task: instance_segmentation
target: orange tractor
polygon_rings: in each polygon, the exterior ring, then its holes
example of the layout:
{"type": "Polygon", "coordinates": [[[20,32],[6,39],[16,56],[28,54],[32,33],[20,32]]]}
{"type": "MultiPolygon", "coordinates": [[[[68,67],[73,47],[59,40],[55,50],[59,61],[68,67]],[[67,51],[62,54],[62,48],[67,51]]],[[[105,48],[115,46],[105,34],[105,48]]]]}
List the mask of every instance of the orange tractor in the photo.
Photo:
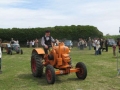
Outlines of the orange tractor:
{"type": "Polygon", "coordinates": [[[52,50],[49,50],[49,54],[45,54],[44,50],[41,48],[39,48],[33,49],[31,59],[31,67],[32,73],[34,77],[41,77],[43,73],[43,68],[46,67],[45,72],[46,79],[48,84],[54,84],[56,75],[65,74],[63,75],[68,74],[69,74],[74,72],[78,78],[79,79],[83,80],[85,79],[87,75],[87,71],[86,67],[84,63],[80,62],[77,63],[75,68],[74,68],[70,65],[71,59],[69,55],[70,51],[70,49],[63,44],[65,43],[60,42],[58,46],[54,46],[53,45],[52,50]]]}

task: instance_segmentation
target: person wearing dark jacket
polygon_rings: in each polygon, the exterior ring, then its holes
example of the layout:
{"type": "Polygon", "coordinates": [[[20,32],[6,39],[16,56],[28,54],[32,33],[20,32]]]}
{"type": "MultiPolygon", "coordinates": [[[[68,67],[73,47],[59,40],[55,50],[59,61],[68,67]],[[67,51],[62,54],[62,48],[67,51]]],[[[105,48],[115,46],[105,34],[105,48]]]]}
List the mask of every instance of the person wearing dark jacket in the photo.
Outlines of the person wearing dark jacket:
{"type": "Polygon", "coordinates": [[[105,43],[106,52],[108,52],[108,40],[106,38],[105,43]]]}
{"type": "Polygon", "coordinates": [[[120,39],[118,39],[117,44],[119,48],[119,54],[120,52],[120,39]]]}
{"type": "Polygon", "coordinates": [[[99,54],[99,55],[103,54],[101,52],[103,44],[102,39],[99,39],[100,43],[99,54]]]}
{"type": "Polygon", "coordinates": [[[2,43],[2,39],[0,39],[0,75],[2,73],[1,68],[2,64],[1,66],[2,58],[1,60],[2,56],[2,52],[1,49],[2,43]]]}
{"type": "Polygon", "coordinates": [[[46,30],[45,33],[45,35],[43,36],[41,40],[41,44],[43,47],[46,54],[48,54],[48,50],[52,47],[52,43],[55,42],[55,41],[51,35],[50,34],[50,30],[46,30]]]}

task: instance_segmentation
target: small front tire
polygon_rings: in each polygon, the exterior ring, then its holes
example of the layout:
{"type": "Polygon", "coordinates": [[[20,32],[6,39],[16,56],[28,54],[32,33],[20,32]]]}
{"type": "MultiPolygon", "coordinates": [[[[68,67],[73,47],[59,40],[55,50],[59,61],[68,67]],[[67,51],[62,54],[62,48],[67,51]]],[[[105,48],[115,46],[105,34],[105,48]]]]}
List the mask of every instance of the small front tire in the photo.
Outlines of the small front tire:
{"type": "Polygon", "coordinates": [[[78,79],[80,79],[84,80],[86,78],[87,74],[87,69],[84,63],[80,62],[79,62],[76,64],[76,68],[79,68],[79,72],[76,72],[76,77],[77,75],[78,79]]]}
{"type": "Polygon", "coordinates": [[[47,65],[46,68],[45,72],[46,78],[48,84],[54,84],[55,82],[55,71],[52,65],[47,65]]]}

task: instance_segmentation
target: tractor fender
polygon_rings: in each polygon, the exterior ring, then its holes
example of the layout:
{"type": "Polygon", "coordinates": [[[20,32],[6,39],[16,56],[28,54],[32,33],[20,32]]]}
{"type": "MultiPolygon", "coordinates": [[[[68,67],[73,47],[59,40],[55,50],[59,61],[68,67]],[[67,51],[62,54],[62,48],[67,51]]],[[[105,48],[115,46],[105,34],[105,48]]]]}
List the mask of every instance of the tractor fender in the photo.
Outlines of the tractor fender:
{"type": "Polygon", "coordinates": [[[37,54],[43,54],[41,55],[45,54],[45,50],[44,52],[43,48],[36,48],[32,50],[32,53],[37,52],[37,54]]]}

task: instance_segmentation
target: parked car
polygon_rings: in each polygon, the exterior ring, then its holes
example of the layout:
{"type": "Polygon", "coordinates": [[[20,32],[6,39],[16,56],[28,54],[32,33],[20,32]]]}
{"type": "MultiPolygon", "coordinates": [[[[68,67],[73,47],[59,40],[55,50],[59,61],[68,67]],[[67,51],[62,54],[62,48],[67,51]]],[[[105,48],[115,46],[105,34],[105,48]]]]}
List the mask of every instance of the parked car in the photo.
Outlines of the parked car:
{"type": "Polygon", "coordinates": [[[116,46],[116,43],[114,39],[106,39],[108,40],[108,44],[109,46],[113,46],[115,44],[116,46]]]}
{"type": "Polygon", "coordinates": [[[65,40],[64,42],[65,46],[70,47],[68,48],[73,48],[73,44],[72,40],[65,40]]]}

